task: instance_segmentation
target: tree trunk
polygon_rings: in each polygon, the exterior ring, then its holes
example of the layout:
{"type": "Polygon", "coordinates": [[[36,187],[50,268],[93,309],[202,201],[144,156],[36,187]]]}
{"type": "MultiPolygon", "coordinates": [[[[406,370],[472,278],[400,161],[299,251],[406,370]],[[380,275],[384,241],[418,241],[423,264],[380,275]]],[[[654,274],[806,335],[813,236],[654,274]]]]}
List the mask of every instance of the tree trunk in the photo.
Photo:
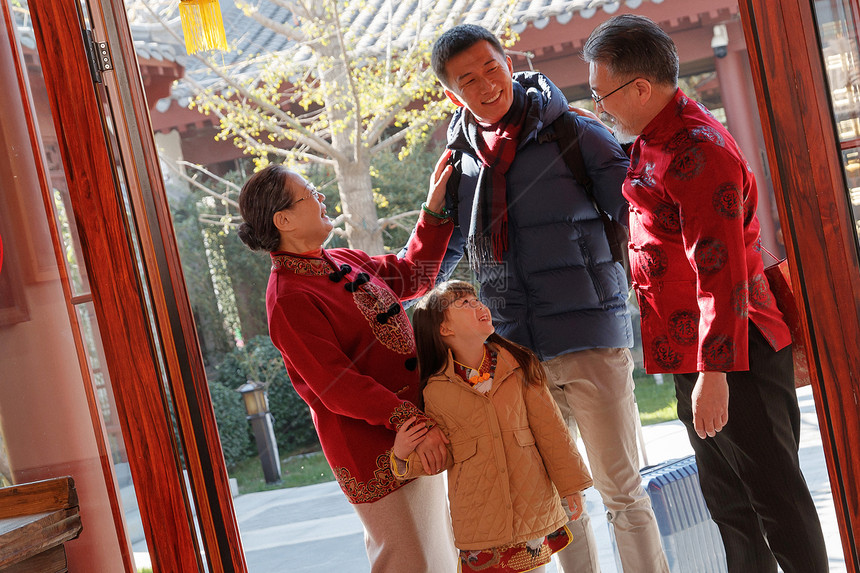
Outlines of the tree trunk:
{"type": "Polygon", "coordinates": [[[356,133],[354,117],[360,111],[355,108],[346,64],[340,56],[336,43],[332,42],[317,49],[332,59],[322,58],[318,71],[325,93],[325,106],[332,128],[331,132],[332,144],[347,160],[338,162],[335,168],[343,212],[345,216],[345,229],[349,246],[375,256],[384,252],[382,235],[372,191],[369,158],[363,144],[354,144],[362,139],[360,134],[356,133]]]}
{"type": "Polygon", "coordinates": [[[342,207],[346,217],[346,235],[350,247],[362,250],[371,255],[376,255],[384,252],[383,239],[373,196],[369,162],[364,160],[359,162],[339,163],[336,167],[336,172],[342,207]]]}

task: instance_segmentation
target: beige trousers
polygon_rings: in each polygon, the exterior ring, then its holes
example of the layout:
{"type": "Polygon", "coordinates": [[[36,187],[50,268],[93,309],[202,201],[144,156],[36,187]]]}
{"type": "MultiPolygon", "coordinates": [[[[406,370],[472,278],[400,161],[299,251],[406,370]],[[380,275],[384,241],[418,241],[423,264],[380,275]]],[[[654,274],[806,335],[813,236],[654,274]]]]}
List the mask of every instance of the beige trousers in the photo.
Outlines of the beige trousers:
{"type": "MultiPolygon", "coordinates": [[[[595,487],[600,494],[607,509],[607,518],[613,528],[624,573],[668,573],[668,567],[650,501],[641,484],[638,449],[636,439],[636,418],[638,414],[633,393],[633,361],[629,349],[592,349],[568,353],[543,363],[549,387],[573,435],[581,433],[595,487]]],[[[580,518],[567,524],[573,535],[571,543],[556,555],[564,573],[596,573],[600,571],[597,549],[588,514],[584,511],[580,518]]]]}
{"type": "Polygon", "coordinates": [[[458,566],[458,555],[454,543],[443,474],[418,478],[379,500],[371,503],[353,505],[365,529],[365,542],[372,573],[455,573],[458,566]]]}

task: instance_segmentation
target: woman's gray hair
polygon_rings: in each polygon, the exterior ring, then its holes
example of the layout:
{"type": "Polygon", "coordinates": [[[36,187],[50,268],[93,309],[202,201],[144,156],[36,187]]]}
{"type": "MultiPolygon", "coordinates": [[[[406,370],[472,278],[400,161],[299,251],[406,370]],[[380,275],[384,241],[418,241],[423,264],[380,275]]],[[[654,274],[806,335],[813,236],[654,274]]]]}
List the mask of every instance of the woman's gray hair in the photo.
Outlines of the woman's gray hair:
{"type": "Polygon", "coordinates": [[[588,63],[596,63],[606,68],[610,75],[619,78],[630,78],[641,77],[655,83],[677,87],[679,68],[679,60],[676,47],[670,36],[651,20],[645,17],[632,14],[625,14],[611,18],[597,27],[590,35],[583,48],[582,57],[588,63]]]}
{"type": "Polygon", "coordinates": [[[288,187],[289,179],[293,173],[281,164],[274,164],[266,167],[249,178],[242,187],[238,198],[239,208],[243,221],[238,230],[237,235],[250,249],[272,252],[278,250],[280,242],[280,233],[273,221],[274,214],[291,206],[295,201],[288,187]]]}

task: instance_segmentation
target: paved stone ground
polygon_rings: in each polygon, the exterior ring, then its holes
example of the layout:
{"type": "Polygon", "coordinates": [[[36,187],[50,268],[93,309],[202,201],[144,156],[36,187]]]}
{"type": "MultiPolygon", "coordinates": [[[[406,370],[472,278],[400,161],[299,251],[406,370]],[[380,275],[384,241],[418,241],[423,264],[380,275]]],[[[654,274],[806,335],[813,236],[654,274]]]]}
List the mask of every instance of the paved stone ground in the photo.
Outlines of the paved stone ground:
{"type": "MultiPolygon", "coordinates": [[[[296,573],[313,572],[364,573],[370,570],[365,554],[361,524],[336,484],[332,483],[244,495],[234,500],[250,573],[268,573],[286,571],[296,573]]],[[[798,391],[803,423],[800,455],[804,472],[818,506],[831,559],[831,572],[838,573],[845,571],[838,531],[811,390],[807,387],[798,391]]],[[[645,450],[650,464],[690,455],[692,451],[680,421],[643,427],[645,450]]],[[[586,491],[586,500],[600,549],[600,558],[604,573],[618,573],[600,498],[594,489],[586,491]]],[[[557,572],[554,563],[547,573],[557,572]]]]}
{"type": "MultiPolygon", "coordinates": [[[[314,573],[318,572],[367,573],[370,569],[365,553],[361,523],[335,482],[311,486],[242,495],[233,499],[250,573],[314,573]]],[[[832,573],[846,572],[811,390],[807,387],[798,391],[802,415],[801,447],[800,452],[801,464],[819,510],[829,553],[832,573]]],[[[677,421],[643,427],[642,436],[649,465],[689,455],[692,451],[681,423],[677,421]]],[[[586,501],[600,550],[600,557],[603,573],[620,573],[616,563],[600,497],[593,488],[586,491],[586,501]]],[[[549,573],[558,573],[554,563],[547,568],[549,573]]]]}

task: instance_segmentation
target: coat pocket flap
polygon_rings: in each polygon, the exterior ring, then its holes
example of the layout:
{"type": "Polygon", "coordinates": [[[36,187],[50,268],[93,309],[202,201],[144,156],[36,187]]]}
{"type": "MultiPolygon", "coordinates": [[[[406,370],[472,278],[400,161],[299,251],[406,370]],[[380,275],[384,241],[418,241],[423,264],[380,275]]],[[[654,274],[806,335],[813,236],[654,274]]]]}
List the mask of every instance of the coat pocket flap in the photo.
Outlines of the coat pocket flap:
{"type": "Polygon", "coordinates": [[[530,429],[526,428],[514,430],[514,434],[516,438],[518,445],[525,447],[526,446],[535,445],[535,439],[530,429]]]}
{"type": "Polygon", "coordinates": [[[477,439],[464,440],[466,441],[456,442],[451,444],[453,459],[454,463],[459,463],[464,461],[475,455],[477,450],[477,439]]]}

